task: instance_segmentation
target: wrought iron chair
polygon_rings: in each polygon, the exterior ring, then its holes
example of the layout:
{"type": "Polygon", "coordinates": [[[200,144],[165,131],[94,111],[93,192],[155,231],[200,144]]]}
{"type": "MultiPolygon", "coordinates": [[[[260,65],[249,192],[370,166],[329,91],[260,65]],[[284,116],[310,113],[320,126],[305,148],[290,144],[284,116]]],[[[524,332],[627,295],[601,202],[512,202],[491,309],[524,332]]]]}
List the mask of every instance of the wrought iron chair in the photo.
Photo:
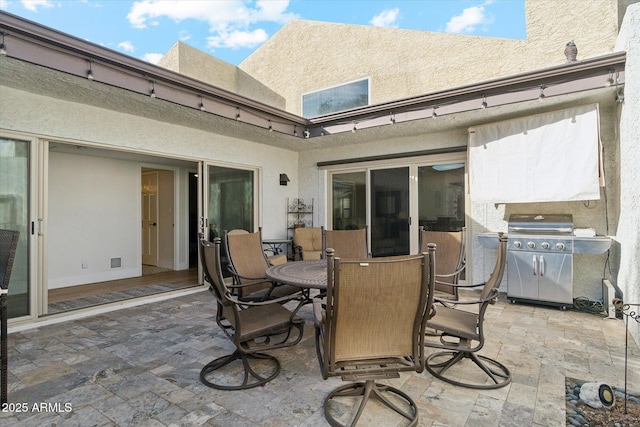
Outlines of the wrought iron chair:
{"type": "Polygon", "coordinates": [[[329,248],[333,249],[336,257],[345,258],[369,258],[367,235],[367,227],[362,229],[346,230],[323,230],[323,253],[329,248]]]}
{"type": "Polygon", "coordinates": [[[427,243],[435,243],[437,247],[436,258],[436,262],[438,273],[436,277],[435,292],[435,297],[450,300],[459,300],[458,287],[450,285],[458,284],[460,276],[465,268],[465,259],[466,227],[459,231],[450,232],[446,231],[435,231],[425,230],[424,227],[420,227],[419,236],[419,244],[420,252],[427,251],[427,243]]]}
{"type": "Polygon", "coordinates": [[[1,330],[0,335],[0,348],[1,366],[0,381],[1,385],[0,400],[3,405],[7,403],[8,361],[7,341],[8,337],[7,330],[7,307],[8,287],[19,236],[19,231],[5,230],[0,231],[0,326],[1,330]]]}
{"type": "Polygon", "coordinates": [[[294,229],[293,236],[293,242],[294,252],[299,260],[314,260],[321,259],[323,255],[323,249],[322,245],[323,239],[323,227],[300,227],[294,229]]]}
{"type": "Polygon", "coordinates": [[[507,253],[506,245],[507,239],[501,232],[499,238],[497,258],[494,269],[488,281],[482,285],[456,285],[460,287],[483,287],[477,300],[469,300],[459,299],[456,303],[456,307],[442,306],[437,305],[435,314],[427,323],[427,327],[432,328],[439,332],[439,342],[428,341],[425,346],[445,350],[430,355],[426,361],[426,369],[437,378],[452,384],[477,389],[493,389],[503,387],[511,382],[511,374],[508,368],[499,362],[488,357],[477,354],[482,348],[485,342],[484,325],[485,313],[489,305],[496,302],[500,283],[504,275],[507,253]],[[469,368],[469,364],[460,364],[455,374],[450,371],[454,366],[466,359],[470,360],[485,373],[480,380],[476,381],[468,379],[473,373],[469,368]],[[477,306],[477,310],[467,311],[460,307],[477,306]]]}
{"type": "Polygon", "coordinates": [[[411,397],[402,391],[389,385],[376,382],[376,380],[399,378],[399,372],[406,371],[422,372],[424,368],[424,332],[426,321],[432,314],[434,275],[434,248],[432,244],[427,254],[368,259],[346,259],[334,258],[333,250],[327,249],[328,281],[326,300],[314,297],[314,309],[317,355],[323,377],[339,376],[352,383],[334,389],[326,398],[323,405],[325,417],[332,426],[340,426],[345,417],[352,419],[348,425],[355,425],[361,417],[370,398],[374,398],[397,413],[399,420],[416,426],[418,420],[418,409],[411,397]],[[332,405],[353,402],[352,410],[342,415],[340,421],[333,414],[332,405]]]}
{"type": "Polygon", "coordinates": [[[266,269],[271,266],[264,252],[262,244],[261,229],[254,233],[250,233],[245,230],[240,231],[234,230],[225,233],[225,243],[229,265],[229,270],[234,278],[232,288],[241,300],[265,300],[302,292],[301,288],[293,286],[274,283],[266,278],[266,269]]]}
{"type": "Polygon", "coordinates": [[[237,349],[231,354],[217,358],[204,366],[199,374],[202,383],[212,388],[224,390],[238,390],[250,388],[265,384],[275,378],[280,373],[280,362],[274,357],[262,352],[298,344],[303,335],[304,320],[296,315],[300,303],[293,312],[284,307],[284,303],[302,298],[294,295],[261,302],[240,301],[232,295],[223,278],[220,260],[220,238],[215,238],[213,243],[202,239],[200,243],[200,255],[206,281],[210,284],[210,289],[217,302],[216,323],[234,344],[237,349]],[[241,361],[242,371],[228,367],[216,382],[210,378],[222,368],[230,365],[235,361],[241,361]],[[229,384],[221,381],[226,378],[235,372],[233,379],[242,378],[241,384],[229,384]]]}

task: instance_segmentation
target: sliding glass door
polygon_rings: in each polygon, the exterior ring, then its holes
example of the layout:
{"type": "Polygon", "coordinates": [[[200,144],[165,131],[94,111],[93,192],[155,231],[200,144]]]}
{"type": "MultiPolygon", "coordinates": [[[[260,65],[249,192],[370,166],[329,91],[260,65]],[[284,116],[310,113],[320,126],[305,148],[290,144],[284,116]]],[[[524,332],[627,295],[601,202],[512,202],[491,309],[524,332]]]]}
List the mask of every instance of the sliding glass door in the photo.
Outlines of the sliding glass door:
{"type": "Polygon", "coordinates": [[[370,184],[371,216],[371,243],[370,248],[373,257],[410,254],[410,244],[409,167],[386,169],[374,169],[370,171],[370,184]]]}
{"type": "Polygon", "coordinates": [[[243,229],[253,233],[255,226],[255,195],[254,171],[209,165],[208,170],[208,202],[207,206],[210,241],[215,237],[223,237],[223,232],[235,229],[243,229]]]}
{"type": "Polygon", "coordinates": [[[418,252],[418,230],[421,225],[429,230],[446,231],[459,231],[465,224],[465,168],[464,158],[459,155],[455,156],[416,159],[413,163],[409,162],[395,166],[386,167],[376,164],[353,171],[336,170],[329,173],[330,194],[329,225],[332,229],[368,228],[370,251],[373,257],[400,255],[418,252]]]}
{"type": "Polygon", "coordinates": [[[19,231],[20,235],[9,284],[8,302],[7,306],[9,318],[25,316],[30,314],[30,257],[29,259],[31,230],[30,211],[30,200],[31,196],[30,185],[30,141],[26,141],[4,138],[0,138],[0,229],[19,231]]]}

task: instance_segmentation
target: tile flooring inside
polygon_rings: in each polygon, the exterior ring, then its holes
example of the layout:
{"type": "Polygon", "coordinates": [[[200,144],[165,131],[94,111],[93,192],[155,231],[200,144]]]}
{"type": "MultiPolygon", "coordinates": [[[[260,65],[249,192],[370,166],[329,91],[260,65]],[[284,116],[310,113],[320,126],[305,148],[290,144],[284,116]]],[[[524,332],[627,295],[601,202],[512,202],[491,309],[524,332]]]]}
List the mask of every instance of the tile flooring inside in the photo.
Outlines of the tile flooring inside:
{"type": "MultiPolygon", "coordinates": [[[[339,377],[322,380],[315,353],[311,305],[306,306],[299,312],[307,321],[304,339],[296,346],[270,352],[280,360],[282,367],[280,375],[264,386],[244,391],[218,391],[204,386],[199,380],[199,371],[210,360],[233,351],[233,346],[215,324],[214,297],[204,292],[9,334],[9,407],[0,413],[0,425],[51,426],[193,426],[326,426],[321,404],[329,391],[343,384],[339,377]]],[[[485,324],[488,341],[481,353],[497,359],[511,369],[513,382],[498,390],[476,390],[453,386],[434,378],[428,373],[405,373],[390,383],[409,394],[419,404],[419,426],[565,426],[565,377],[602,382],[619,387],[624,387],[625,329],[623,320],[604,319],[597,315],[555,308],[507,303],[502,295],[500,301],[488,309],[485,324]]],[[[630,338],[628,352],[628,390],[640,390],[640,350],[630,338]]],[[[363,416],[361,425],[397,425],[398,420],[386,412],[378,411],[374,401],[363,416]]]]}

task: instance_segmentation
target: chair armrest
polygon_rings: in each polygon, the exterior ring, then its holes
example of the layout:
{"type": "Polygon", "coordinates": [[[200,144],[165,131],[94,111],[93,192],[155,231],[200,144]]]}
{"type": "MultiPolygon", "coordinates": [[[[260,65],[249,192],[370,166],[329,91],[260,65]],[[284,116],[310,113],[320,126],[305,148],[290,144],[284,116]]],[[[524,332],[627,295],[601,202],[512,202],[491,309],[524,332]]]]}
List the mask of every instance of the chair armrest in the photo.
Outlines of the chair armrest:
{"type": "Polygon", "coordinates": [[[460,268],[456,269],[453,273],[443,274],[436,274],[436,278],[440,277],[441,278],[454,277],[462,273],[465,269],[466,265],[462,265],[460,268]]]}
{"type": "Polygon", "coordinates": [[[467,305],[482,304],[488,302],[490,302],[496,298],[498,293],[498,289],[493,289],[489,293],[486,298],[482,299],[466,300],[452,300],[444,298],[434,297],[434,302],[440,303],[446,306],[449,305],[467,305]]]}
{"type": "Polygon", "coordinates": [[[257,300],[256,301],[250,300],[238,300],[237,297],[230,297],[229,300],[233,303],[237,305],[242,307],[251,306],[261,306],[273,304],[282,304],[291,301],[297,300],[304,301],[304,297],[301,292],[276,298],[261,301],[257,300]]]}

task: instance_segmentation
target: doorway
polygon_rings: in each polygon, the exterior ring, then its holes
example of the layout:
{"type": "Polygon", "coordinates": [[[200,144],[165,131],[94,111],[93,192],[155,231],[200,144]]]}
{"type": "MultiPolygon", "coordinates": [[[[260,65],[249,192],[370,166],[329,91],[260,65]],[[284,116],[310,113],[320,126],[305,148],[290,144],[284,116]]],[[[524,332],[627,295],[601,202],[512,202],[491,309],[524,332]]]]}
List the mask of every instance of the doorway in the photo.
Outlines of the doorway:
{"type": "Polygon", "coordinates": [[[167,271],[174,270],[175,266],[174,259],[174,206],[175,202],[174,185],[174,172],[171,170],[142,168],[141,179],[141,209],[142,223],[141,227],[142,237],[142,276],[167,271]]]}

